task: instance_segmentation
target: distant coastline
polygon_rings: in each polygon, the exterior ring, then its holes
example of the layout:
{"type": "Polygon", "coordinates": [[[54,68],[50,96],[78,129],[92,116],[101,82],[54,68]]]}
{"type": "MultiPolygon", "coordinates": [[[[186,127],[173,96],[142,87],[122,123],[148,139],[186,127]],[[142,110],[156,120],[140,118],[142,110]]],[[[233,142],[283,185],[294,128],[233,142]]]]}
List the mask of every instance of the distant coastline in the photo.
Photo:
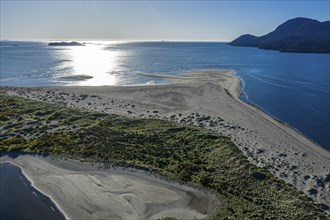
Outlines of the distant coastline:
{"type": "Polygon", "coordinates": [[[265,35],[258,37],[248,34],[243,35],[234,40],[229,43],[229,45],[234,46],[257,47],[261,49],[272,50],[276,50],[282,52],[305,53],[330,53],[330,21],[320,22],[316,20],[305,18],[295,18],[285,22],[279,26],[273,31],[265,35]]]}

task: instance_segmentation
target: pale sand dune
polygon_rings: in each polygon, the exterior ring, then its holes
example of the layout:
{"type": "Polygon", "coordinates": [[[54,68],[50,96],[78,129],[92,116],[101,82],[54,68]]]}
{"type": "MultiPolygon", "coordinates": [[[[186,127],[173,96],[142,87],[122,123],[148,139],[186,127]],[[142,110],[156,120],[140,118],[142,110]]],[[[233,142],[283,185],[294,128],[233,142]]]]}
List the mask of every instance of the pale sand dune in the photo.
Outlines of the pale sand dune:
{"type": "Polygon", "coordinates": [[[21,167],[24,174],[28,177],[35,187],[50,197],[56,204],[61,211],[70,219],[156,219],[162,216],[174,216],[181,219],[199,219],[203,218],[212,211],[217,204],[217,201],[215,197],[198,190],[181,185],[164,181],[146,174],[121,170],[100,170],[95,167],[86,165],[72,161],[54,160],[47,158],[29,156],[25,155],[14,159],[4,156],[0,157],[0,163],[7,161],[11,162],[21,167]]]}
{"type": "MultiPolygon", "coordinates": [[[[206,71],[195,71],[183,77],[169,76],[175,83],[167,85],[128,86],[122,87],[117,86],[85,87],[44,87],[30,88],[0,87],[1,90],[5,90],[9,94],[50,102],[60,102],[70,107],[137,117],[163,118],[186,124],[192,124],[215,130],[230,136],[236,145],[250,161],[258,166],[265,166],[269,171],[300,189],[316,201],[323,203],[330,206],[330,153],[293,129],[274,119],[253,106],[246,104],[238,98],[240,94],[240,80],[229,70],[208,70],[206,71]],[[200,121],[196,120],[196,114],[210,116],[210,119],[200,121]],[[210,120],[221,118],[222,123],[212,124],[210,120]],[[88,98],[80,99],[80,94],[89,94],[88,98]],[[317,193],[310,194],[309,189],[316,189],[317,193]]],[[[168,77],[163,75],[160,77],[168,77]]]]}

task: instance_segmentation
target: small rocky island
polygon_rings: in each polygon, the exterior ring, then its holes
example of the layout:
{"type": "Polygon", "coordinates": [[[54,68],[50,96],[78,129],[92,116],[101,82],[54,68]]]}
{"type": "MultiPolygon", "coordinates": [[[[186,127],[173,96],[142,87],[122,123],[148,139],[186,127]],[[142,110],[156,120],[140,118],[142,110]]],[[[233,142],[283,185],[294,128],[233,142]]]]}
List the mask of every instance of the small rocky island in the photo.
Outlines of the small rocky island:
{"type": "Polygon", "coordinates": [[[71,42],[52,42],[47,45],[49,46],[85,46],[85,45],[78,42],[73,41],[71,42]]]}
{"type": "Polygon", "coordinates": [[[253,35],[247,34],[241,36],[229,43],[229,45],[234,46],[257,47],[262,49],[273,50],[277,50],[281,52],[289,52],[312,53],[330,53],[330,21],[326,21],[322,22],[315,20],[307,18],[298,17],[287,21],[280,25],[273,31],[265,35],[258,37],[253,35]]]}

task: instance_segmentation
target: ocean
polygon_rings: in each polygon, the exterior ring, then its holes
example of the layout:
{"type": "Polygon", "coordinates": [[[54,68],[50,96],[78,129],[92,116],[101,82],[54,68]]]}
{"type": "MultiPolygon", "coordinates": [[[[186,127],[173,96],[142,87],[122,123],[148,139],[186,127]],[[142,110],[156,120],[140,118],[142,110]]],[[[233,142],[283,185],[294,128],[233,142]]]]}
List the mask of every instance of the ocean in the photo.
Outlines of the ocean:
{"type": "Polygon", "coordinates": [[[79,47],[52,47],[47,45],[48,42],[24,42],[2,41],[0,45],[0,86],[52,86],[63,85],[67,86],[80,85],[88,86],[111,85],[138,85],[158,83],[171,83],[171,80],[149,77],[141,77],[139,73],[182,75],[197,69],[229,69],[234,70],[237,76],[242,80],[243,92],[241,99],[257,106],[270,115],[296,129],[330,151],[330,54],[283,53],[246,47],[232,47],[225,43],[201,42],[86,42],[85,46],[79,47]],[[70,80],[66,77],[73,75],[88,75],[94,78],[81,81],[70,80]]]}

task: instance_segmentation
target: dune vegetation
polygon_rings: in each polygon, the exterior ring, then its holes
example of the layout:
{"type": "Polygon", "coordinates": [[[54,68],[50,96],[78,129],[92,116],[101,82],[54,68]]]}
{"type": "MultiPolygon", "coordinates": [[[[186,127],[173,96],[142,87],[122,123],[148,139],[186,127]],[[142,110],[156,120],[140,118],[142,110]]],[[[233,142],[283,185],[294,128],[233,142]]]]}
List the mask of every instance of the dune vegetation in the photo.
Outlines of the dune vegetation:
{"type": "Polygon", "coordinates": [[[327,219],[326,214],[318,208],[316,204],[304,194],[292,186],[275,177],[265,169],[254,166],[247,160],[228,137],[208,130],[185,126],[164,120],[132,118],[122,116],[78,110],[59,105],[10,96],[3,93],[0,96],[0,152],[19,152],[45,154],[62,158],[71,158],[108,167],[114,166],[131,167],[151,172],[169,180],[173,180],[212,192],[219,198],[220,203],[212,218],[219,219],[327,219]]]}

